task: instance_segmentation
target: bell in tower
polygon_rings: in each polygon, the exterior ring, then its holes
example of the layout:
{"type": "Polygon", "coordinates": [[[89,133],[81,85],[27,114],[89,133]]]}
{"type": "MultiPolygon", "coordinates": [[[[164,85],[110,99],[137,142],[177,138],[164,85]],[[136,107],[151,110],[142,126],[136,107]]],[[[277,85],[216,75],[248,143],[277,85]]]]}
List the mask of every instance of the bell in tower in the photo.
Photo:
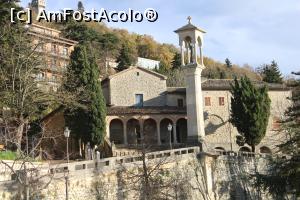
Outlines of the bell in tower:
{"type": "Polygon", "coordinates": [[[201,84],[201,75],[202,71],[205,67],[203,61],[203,55],[202,51],[203,43],[203,37],[206,32],[203,30],[195,26],[191,22],[191,17],[188,17],[188,24],[176,30],[175,33],[177,33],[179,37],[179,43],[181,51],[181,63],[186,75],[186,90],[187,112],[188,134],[188,142],[192,144],[203,144],[205,137],[204,120],[203,105],[203,100],[201,84]]]}

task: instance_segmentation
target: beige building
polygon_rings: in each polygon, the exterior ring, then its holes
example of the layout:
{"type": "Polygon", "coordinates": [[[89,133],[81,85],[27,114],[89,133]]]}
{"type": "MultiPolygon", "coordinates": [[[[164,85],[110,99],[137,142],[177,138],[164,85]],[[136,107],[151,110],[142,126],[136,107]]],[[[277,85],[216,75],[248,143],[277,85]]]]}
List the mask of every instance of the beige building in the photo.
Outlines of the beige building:
{"type": "Polygon", "coordinates": [[[56,91],[60,84],[61,76],[62,78],[62,73],[66,70],[66,66],[69,64],[70,58],[70,53],[73,51],[74,47],[78,42],[71,40],[65,38],[61,36],[61,32],[57,30],[35,24],[33,24],[28,27],[29,31],[29,35],[33,38],[33,44],[35,44],[35,51],[40,54],[43,58],[43,62],[41,66],[38,66],[42,69],[40,73],[36,75],[36,80],[40,86],[45,86],[51,90],[56,91]]]}
{"type": "MultiPolygon", "coordinates": [[[[173,148],[197,145],[202,144],[201,146],[203,151],[210,151],[215,149],[229,151],[250,151],[249,146],[239,147],[236,143],[237,130],[229,123],[231,98],[230,87],[230,83],[234,80],[202,80],[201,73],[204,68],[202,50],[203,40],[205,31],[191,24],[190,17],[188,24],[175,31],[179,36],[179,43],[181,48],[182,66],[185,70],[187,83],[187,88],[181,88],[167,87],[166,81],[167,77],[151,70],[135,66],[108,77],[101,82],[104,96],[106,100],[107,108],[106,129],[106,140],[110,142],[113,153],[126,151],[144,141],[152,146],[153,150],[164,148],[173,148]]],[[[268,153],[274,152],[277,144],[285,140],[278,132],[279,125],[278,121],[283,117],[285,111],[289,105],[287,98],[291,95],[289,88],[280,84],[268,84],[269,92],[269,96],[271,100],[271,114],[268,125],[267,132],[265,137],[256,149],[257,152],[268,153]]],[[[59,129],[62,135],[64,128],[64,121],[57,126],[57,122],[48,116],[45,123],[49,130],[59,129]]],[[[258,88],[267,83],[259,82],[253,82],[258,88]]],[[[63,121],[63,115],[57,114],[61,117],[61,121],[63,121]]]]}
{"type": "MultiPolygon", "coordinates": [[[[107,137],[119,147],[123,148],[139,142],[143,136],[154,146],[169,146],[170,136],[173,146],[186,146],[188,137],[187,124],[188,119],[186,104],[186,88],[181,88],[167,87],[166,82],[166,77],[162,75],[146,69],[138,67],[131,67],[102,81],[104,95],[108,105],[107,128],[107,137]],[[170,123],[172,127],[171,135],[167,128],[170,123]]],[[[230,102],[231,98],[230,87],[231,80],[219,80],[215,79],[203,81],[202,86],[205,129],[205,144],[208,149],[218,149],[239,151],[240,147],[236,143],[237,130],[228,122],[230,115],[230,102]]],[[[279,84],[268,84],[271,102],[271,115],[266,136],[257,149],[266,152],[273,151],[276,143],[283,139],[277,133],[278,125],[278,121],[283,115],[289,104],[286,98],[290,96],[289,88],[279,84]]],[[[256,81],[256,86],[261,86],[264,84],[256,81]]],[[[243,150],[250,150],[249,147],[244,147],[243,150]]]]}

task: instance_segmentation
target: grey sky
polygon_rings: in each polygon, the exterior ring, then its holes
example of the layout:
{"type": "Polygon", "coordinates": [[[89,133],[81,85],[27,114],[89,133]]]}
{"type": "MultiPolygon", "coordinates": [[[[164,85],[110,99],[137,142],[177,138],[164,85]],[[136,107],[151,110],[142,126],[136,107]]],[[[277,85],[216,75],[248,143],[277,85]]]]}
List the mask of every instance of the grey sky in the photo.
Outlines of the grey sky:
{"type": "MultiPolygon", "coordinates": [[[[159,14],[159,20],[153,23],[148,22],[140,23],[109,23],[108,26],[124,28],[132,32],[151,35],[160,42],[178,45],[176,33],[172,32],[179,27],[187,23],[187,16],[192,16],[192,23],[207,31],[204,43],[204,54],[217,60],[222,61],[227,57],[234,63],[241,64],[247,63],[254,67],[267,63],[274,59],[278,62],[281,70],[284,74],[288,74],[292,71],[300,70],[300,31],[300,0],[287,0],[283,1],[275,0],[228,0],[224,1],[218,0],[150,0],[108,0],[104,1],[94,0],[82,0],[86,10],[96,9],[98,12],[102,7],[109,11],[116,10],[128,10],[129,7],[136,10],[143,11],[149,7],[154,8],[159,14]]],[[[77,8],[77,0],[66,0],[62,1],[52,0],[47,0],[47,10],[52,11],[58,11],[64,8],[77,8]]],[[[22,0],[23,7],[28,4],[29,0],[22,0]]]]}

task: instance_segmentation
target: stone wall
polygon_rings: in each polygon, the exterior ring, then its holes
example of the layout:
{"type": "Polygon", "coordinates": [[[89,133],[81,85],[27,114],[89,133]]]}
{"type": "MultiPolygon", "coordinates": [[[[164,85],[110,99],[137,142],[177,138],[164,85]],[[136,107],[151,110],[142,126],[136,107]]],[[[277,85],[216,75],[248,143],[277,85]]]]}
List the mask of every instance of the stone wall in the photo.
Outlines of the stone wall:
{"type": "MultiPolygon", "coordinates": [[[[261,172],[265,170],[269,157],[263,154],[224,152],[221,151],[208,153],[200,152],[197,146],[192,148],[177,149],[166,151],[156,152],[148,154],[147,167],[159,166],[159,173],[157,173],[160,180],[166,182],[168,186],[160,188],[157,193],[163,192],[169,199],[210,200],[245,199],[245,195],[254,199],[258,199],[257,192],[252,186],[252,180],[244,178],[253,173],[255,169],[261,172]]],[[[135,179],[132,173],[143,166],[138,155],[137,156],[102,159],[97,162],[88,161],[50,166],[50,171],[54,172],[52,182],[38,194],[41,199],[56,200],[65,199],[66,195],[66,182],[68,182],[68,191],[69,199],[102,199],[106,200],[123,199],[139,199],[143,192],[131,187],[135,179]],[[65,173],[65,169],[69,169],[69,174],[65,173]]],[[[16,182],[7,180],[0,182],[0,195],[3,200],[9,199],[17,193],[17,186],[16,182]]],[[[261,199],[267,199],[264,193],[261,199]]]]}
{"type": "MultiPolygon", "coordinates": [[[[231,101],[231,94],[229,90],[203,90],[204,115],[205,123],[206,140],[206,144],[208,148],[212,148],[220,147],[225,150],[229,150],[238,151],[240,147],[236,143],[237,129],[233,126],[228,121],[230,117],[231,101]],[[224,98],[224,105],[220,105],[219,99],[220,97],[224,98]],[[205,98],[209,98],[210,101],[210,105],[205,105],[205,98]]],[[[267,132],[265,137],[262,141],[257,147],[257,152],[259,152],[259,148],[264,147],[264,146],[269,148],[273,151],[276,151],[276,144],[283,141],[284,139],[283,135],[278,133],[279,125],[278,121],[283,119],[285,111],[289,107],[290,103],[287,99],[291,95],[291,91],[281,91],[269,90],[269,96],[271,100],[271,115],[268,124],[267,132]]],[[[185,94],[175,93],[176,94],[170,93],[172,94],[168,94],[167,99],[168,105],[173,106],[177,106],[177,99],[182,98],[185,104],[185,94]]]]}
{"type": "Polygon", "coordinates": [[[178,106],[178,99],[182,99],[183,101],[183,106],[186,107],[186,99],[185,95],[179,94],[168,94],[167,97],[167,105],[170,106],[178,106]]]}
{"type": "MultiPolygon", "coordinates": [[[[236,137],[238,133],[236,128],[231,125],[228,121],[230,117],[230,108],[231,96],[230,91],[203,91],[203,98],[209,97],[211,105],[209,106],[204,106],[205,123],[206,137],[206,142],[209,148],[221,147],[228,150],[238,151],[240,147],[236,144],[236,137]],[[224,97],[224,105],[219,105],[219,97],[224,97]]],[[[266,136],[262,141],[256,148],[258,153],[261,147],[268,147],[272,151],[276,151],[276,145],[284,140],[283,134],[279,134],[278,130],[279,126],[278,121],[283,119],[285,111],[289,107],[290,103],[287,99],[291,95],[290,91],[269,91],[269,96],[271,100],[271,113],[268,124],[266,136]]]]}
{"type": "Polygon", "coordinates": [[[135,106],[135,94],[143,94],[144,106],[166,106],[166,79],[161,75],[153,75],[153,73],[139,68],[132,68],[132,69],[116,74],[117,78],[112,77],[110,80],[110,103],[115,106],[135,106]]]}

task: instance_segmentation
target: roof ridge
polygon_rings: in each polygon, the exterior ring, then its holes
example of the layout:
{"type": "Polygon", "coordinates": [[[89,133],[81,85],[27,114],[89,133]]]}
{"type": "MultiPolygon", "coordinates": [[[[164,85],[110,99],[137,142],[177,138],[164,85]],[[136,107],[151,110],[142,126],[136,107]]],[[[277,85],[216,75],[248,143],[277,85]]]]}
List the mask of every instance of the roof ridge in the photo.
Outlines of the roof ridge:
{"type": "Polygon", "coordinates": [[[164,75],[159,73],[152,70],[147,69],[142,67],[136,66],[130,66],[130,67],[126,69],[116,73],[116,74],[111,75],[107,77],[107,79],[111,79],[119,75],[132,70],[135,69],[139,69],[145,71],[149,73],[151,73],[162,78],[166,80],[168,78],[164,75]]]}

